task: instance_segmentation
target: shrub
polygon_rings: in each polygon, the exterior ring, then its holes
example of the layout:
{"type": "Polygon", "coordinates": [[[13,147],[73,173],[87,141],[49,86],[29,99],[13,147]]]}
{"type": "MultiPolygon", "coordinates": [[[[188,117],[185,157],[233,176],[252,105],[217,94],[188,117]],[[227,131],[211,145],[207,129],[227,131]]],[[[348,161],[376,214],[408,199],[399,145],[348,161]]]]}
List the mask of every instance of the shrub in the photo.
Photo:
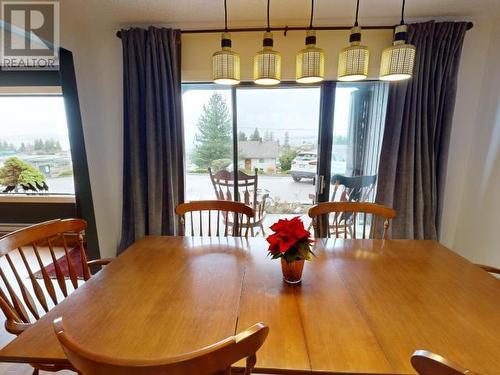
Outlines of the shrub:
{"type": "Polygon", "coordinates": [[[45,181],[45,177],[40,171],[30,164],[23,161],[16,157],[11,157],[6,160],[3,167],[0,170],[0,184],[6,186],[16,186],[21,183],[26,184],[30,183],[35,185],[36,181],[40,183],[45,181]]]}
{"type": "Polygon", "coordinates": [[[68,177],[73,176],[73,170],[71,169],[64,169],[66,170],[62,170],[57,176],[58,177],[68,177]]]}
{"type": "Polygon", "coordinates": [[[291,168],[292,163],[293,159],[297,156],[297,150],[291,149],[287,149],[285,150],[284,150],[279,159],[282,171],[289,171],[291,168]]]}

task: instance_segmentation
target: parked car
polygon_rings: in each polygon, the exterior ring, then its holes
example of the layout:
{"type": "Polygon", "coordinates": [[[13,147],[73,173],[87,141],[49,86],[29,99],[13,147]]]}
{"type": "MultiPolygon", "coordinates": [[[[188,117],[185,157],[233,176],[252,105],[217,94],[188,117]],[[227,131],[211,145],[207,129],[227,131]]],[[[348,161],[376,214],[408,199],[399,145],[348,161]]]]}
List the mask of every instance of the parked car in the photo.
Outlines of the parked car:
{"type": "Polygon", "coordinates": [[[316,175],[317,169],[317,151],[308,151],[306,152],[299,152],[292,162],[291,169],[291,176],[295,182],[299,182],[303,178],[314,179],[316,175]]]}
{"type": "MultiPolygon", "coordinates": [[[[302,178],[309,179],[315,179],[317,171],[318,158],[316,151],[302,151],[304,152],[299,152],[292,162],[291,171],[291,175],[294,181],[297,182],[301,181],[302,178]]],[[[334,153],[333,152],[331,162],[331,174],[341,174],[345,173],[346,167],[346,163],[344,158],[334,153]]]]}

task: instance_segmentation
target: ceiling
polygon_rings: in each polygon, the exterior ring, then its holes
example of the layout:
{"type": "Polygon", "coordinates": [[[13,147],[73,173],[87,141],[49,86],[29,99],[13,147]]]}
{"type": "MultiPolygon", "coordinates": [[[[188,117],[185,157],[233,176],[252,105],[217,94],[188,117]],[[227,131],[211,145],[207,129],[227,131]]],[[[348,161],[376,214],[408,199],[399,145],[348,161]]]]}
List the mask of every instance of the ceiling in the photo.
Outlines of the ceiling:
{"type": "MultiPolygon", "coordinates": [[[[149,24],[167,24],[177,27],[196,29],[202,27],[220,27],[223,20],[223,0],[65,0],[61,2],[63,17],[66,12],[90,17],[96,21],[101,21],[118,26],[149,24]]],[[[463,19],[469,17],[496,16],[500,15],[500,0],[406,0],[406,15],[409,20],[432,19],[463,19]]],[[[396,24],[399,19],[401,0],[360,0],[360,21],[366,25],[396,24]]],[[[266,0],[228,0],[229,26],[236,27],[261,25],[265,22],[266,0]]],[[[352,21],[356,0],[315,0],[315,21],[316,25],[325,24],[349,25],[352,21]]],[[[271,23],[276,26],[307,24],[308,15],[310,10],[310,0],[271,0],[271,23]]]]}

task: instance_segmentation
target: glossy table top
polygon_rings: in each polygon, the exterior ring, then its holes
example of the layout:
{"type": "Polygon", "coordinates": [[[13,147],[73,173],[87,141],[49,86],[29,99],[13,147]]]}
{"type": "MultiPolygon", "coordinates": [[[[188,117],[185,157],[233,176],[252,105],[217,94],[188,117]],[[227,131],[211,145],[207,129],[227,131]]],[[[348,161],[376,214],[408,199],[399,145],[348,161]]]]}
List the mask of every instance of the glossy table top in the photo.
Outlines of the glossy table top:
{"type": "Polygon", "coordinates": [[[270,373],[291,372],[362,373],[414,373],[409,361],[411,354],[418,349],[430,350],[479,373],[500,374],[500,281],[435,241],[379,240],[355,240],[331,239],[317,242],[315,250],[317,257],[305,265],[302,285],[293,287],[282,283],[280,263],[266,257],[267,244],[263,238],[221,238],[144,237],[42,318],[39,322],[0,351],[0,361],[43,363],[66,362],[65,357],[53,333],[51,321],[63,315],[68,332],[83,345],[96,352],[124,358],[154,358],[172,356],[195,350],[241,331],[261,320],[271,328],[268,339],[258,354],[256,371],[270,373]]]}

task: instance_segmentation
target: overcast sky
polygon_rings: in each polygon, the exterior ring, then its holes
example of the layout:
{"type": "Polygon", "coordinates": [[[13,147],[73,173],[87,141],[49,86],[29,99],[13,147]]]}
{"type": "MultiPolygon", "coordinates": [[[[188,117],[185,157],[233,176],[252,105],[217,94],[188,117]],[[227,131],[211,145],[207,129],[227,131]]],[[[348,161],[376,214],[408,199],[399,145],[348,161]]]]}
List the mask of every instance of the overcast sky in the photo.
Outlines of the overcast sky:
{"type": "MultiPolygon", "coordinates": [[[[238,129],[249,135],[258,127],[262,137],[268,131],[273,132],[275,137],[283,144],[285,131],[289,131],[291,144],[300,145],[303,141],[317,143],[318,137],[320,94],[320,88],[288,88],[258,89],[237,89],[237,101],[238,129]]],[[[230,90],[208,90],[188,90],[183,94],[184,116],[186,143],[188,150],[193,147],[194,139],[197,129],[196,124],[202,112],[203,105],[207,103],[213,92],[218,92],[225,98],[229,108],[231,108],[231,95],[230,90]]],[[[349,88],[337,88],[336,93],[335,122],[334,135],[347,135],[350,94],[353,90],[349,88]]]]}
{"type": "Polygon", "coordinates": [[[69,149],[69,143],[66,120],[63,98],[60,96],[46,97],[0,96],[0,140],[9,142],[19,146],[21,142],[28,143],[33,143],[36,138],[59,140],[64,151],[69,149]]]}
{"type": "MultiPolygon", "coordinates": [[[[283,144],[285,131],[289,131],[291,144],[300,145],[303,141],[317,143],[319,116],[320,88],[287,88],[254,89],[237,89],[238,111],[238,128],[249,136],[257,126],[262,136],[268,131],[273,132],[275,138],[283,144]]],[[[37,138],[59,140],[63,149],[68,150],[69,144],[63,98],[59,96],[47,97],[0,97],[0,140],[5,140],[18,146],[23,142],[32,143],[37,138]]],[[[225,98],[230,110],[231,107],[231,95],[229,89],[210,90],[188,90],[183,95],[185,133],[187,150],[192,149],[196,132],[196,125],[202,111],[203,104],[207,103],[213,92],[218,92],[225,98]]],[[[334,135],[347,135],[350,93],[352,89],[338,87],[336,93],[335,122],[334,135]]]]}

